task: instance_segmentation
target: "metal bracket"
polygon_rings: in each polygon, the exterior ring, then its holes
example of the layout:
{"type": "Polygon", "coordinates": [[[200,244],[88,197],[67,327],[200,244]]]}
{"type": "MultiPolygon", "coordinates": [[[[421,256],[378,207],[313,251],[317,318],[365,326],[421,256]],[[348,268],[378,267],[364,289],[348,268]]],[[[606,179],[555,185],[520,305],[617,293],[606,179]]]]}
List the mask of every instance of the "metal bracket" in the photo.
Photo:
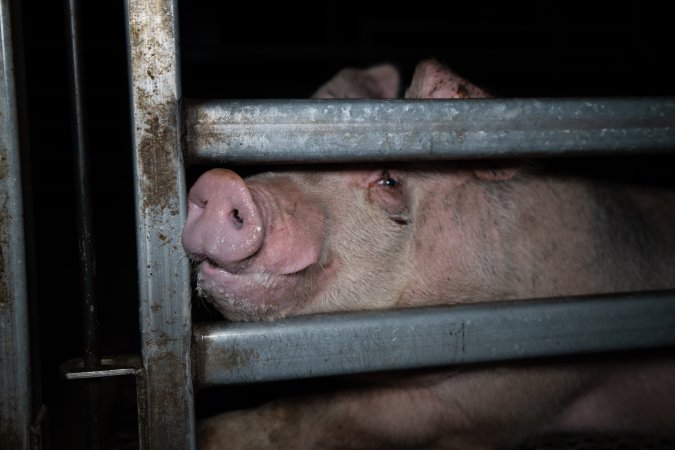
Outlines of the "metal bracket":
{"type": "Polygon", "coordinates": [[[143,371],[140,356],[136,355],[119,355],[102,358],[99,366],[92,368],[85,368],[84,360],[81,358],[71,359],[61,365],[61,374],[64,378],[69,380],[102,378],[115,376],[128,375],[141,376],[143,371]]]}

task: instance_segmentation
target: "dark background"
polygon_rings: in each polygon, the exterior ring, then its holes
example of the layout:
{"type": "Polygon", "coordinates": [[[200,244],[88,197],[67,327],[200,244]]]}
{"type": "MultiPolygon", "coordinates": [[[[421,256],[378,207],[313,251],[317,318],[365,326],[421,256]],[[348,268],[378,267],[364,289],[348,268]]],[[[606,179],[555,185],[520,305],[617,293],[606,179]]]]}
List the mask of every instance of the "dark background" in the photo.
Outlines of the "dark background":
{"type": "MultiPolygon", "coordinates": [[[[273,7],[255,2],[183,1],[180,6],[183,95],[187,98],[304,98],[343,67],[361,67],[384,62],[395,63],[408,80],[417,61],[434,56],[474,82],[501,96],[521,97],[674,95],[675,70],[672,66],[674,37],[672,17],[660,2],[608,3],[545,1],[528,4],[466,2],[412,3],[397,9],[391,3],[341,2],[315,2],[310,10],[278,1],[273,7]]],[[[38,329],[31,332],[39,336],[43,403],[49,408],[51,449],[81,449],[84,437],[81,383],[61,381],[57,370],[62,361],[82,355],[82,336],[75,228],[74,185],[64,7],[60,1],[24,0],[23,5],[27,96],[30,133],[30,154],[36,257],[32,271],[37,281],[38,329]]],[[[85,74],[98,276],[97,281],[103,354],[139,353],[133,195],[124,11],[123,1],[82,1],[85,74]]],[[[105,396],[111,421],[105,420],[107,448],[122,448],[126,441],[120,435],[136,427],[128,395],[105,396]]],[[[128,392],[128,381],[105,382],[105,392],[128,392]]]]}

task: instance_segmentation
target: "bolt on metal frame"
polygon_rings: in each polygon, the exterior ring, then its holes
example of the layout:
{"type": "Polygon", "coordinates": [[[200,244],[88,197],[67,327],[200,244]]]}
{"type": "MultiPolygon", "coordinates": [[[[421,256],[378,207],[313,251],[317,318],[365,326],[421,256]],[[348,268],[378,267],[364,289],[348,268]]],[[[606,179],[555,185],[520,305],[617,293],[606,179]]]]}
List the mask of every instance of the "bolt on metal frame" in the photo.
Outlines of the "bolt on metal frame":
{"type": "Polygon", "coordinates": [[[180,236],[186,213],[183,155],[194,161],[245,162],[323,162],[543,156],[674,150],[675,146],[675,99],[498,100],[412,101],[334,100],[181,102],[176,0],[127,0],[128,36],[136,192],[142,357],[103,358],[97,371],[75,361],[63,366],[66,378],[86,378],[134,374],[137,378],[142,449],[190,449],[195,447],[193,388],[225,383],[246,382],[424,366],[675,345],[675,291],[428,308],[383,312],[340,314],[288,319],[269,324],[231,324],[191,325],[189,263],[181,247],[180,236]]]}

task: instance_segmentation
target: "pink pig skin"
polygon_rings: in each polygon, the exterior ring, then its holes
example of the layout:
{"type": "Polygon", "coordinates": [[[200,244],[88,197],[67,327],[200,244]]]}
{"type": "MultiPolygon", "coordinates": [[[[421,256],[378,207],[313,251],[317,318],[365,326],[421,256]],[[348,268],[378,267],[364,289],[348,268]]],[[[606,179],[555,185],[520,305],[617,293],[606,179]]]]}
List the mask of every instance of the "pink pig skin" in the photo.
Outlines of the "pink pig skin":
{"type": "MultiPolygon", "coordinates": [[[[365,165],[314,170],[289,170],[256,175],[244,180],[228,169],[206,171],[191,189],[183,242],[188,255],[198,263],[198,290],[229,320],[271,320],[286,316],[321,312],[394,308],[412,306],[668,288],[675,286],[675,195],[672,190],[615,184],[558,174],[535,162],[499,162],[483,163],[453,162],[429,165],[365,165]]],[[[391,375],[360,379],[352,388],[319,395],[279,400],[256,409],[226,413],[206,420],[200,425],[200,448],[358,449],[393,448],[493,449],[509,447],[536,433],[559,431],[603,431],[675,433],[675,359],[644,356],[627,361],[518,363],[439,370],[425,374],[391,375]]],[[[345,69],[317,91],[317,98],[395,97],[399,89],[399,73],[389,65],[365,70],[345,69]]],[[[433,60],[419,63],[406,98],[458,98],[487,97],[487,93],[433,60]]]]}

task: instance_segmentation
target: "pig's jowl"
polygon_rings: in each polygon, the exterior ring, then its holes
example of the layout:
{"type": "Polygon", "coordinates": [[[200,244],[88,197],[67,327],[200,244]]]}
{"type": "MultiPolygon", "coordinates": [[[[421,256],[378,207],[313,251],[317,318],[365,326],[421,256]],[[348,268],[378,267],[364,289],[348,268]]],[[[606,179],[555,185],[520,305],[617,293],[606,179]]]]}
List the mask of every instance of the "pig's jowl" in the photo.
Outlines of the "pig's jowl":
{"type": "MultiPolygon", "coordinates": [[[[228,320],[273,320],[284,316],[333,311],[344,311],[667,288],[675,286],[675,195],[671,190],[626,185],[562,174],[539,162],[513,162],[367,165],[278,170],[243,179],[228,169],[215,169],[203,174],[190,191],[188,217],[183,236],[184,249],[197,264],[198,289],[228,320]]],[[[206,420],[200,427],[200,448],[284,448],[305,449],[414,448],[477,449],[508,447],[535,433],[558,431],[675,432],[675,362],[668,358],[636,358],[633,362],[574,363],[570,361],[506,364],[435,371],[425,374],[384,376],[327,394],[276,401],[256,409],[226,413],[206,420]]],[[[400,79],[394,67],[382,66],[366,70],[343,70],[314,94],[323,98],[396,97],[400,79]]],[[[488,95],[435,61],[419,63],[406,98],[468,98],[488,95]]]]}

